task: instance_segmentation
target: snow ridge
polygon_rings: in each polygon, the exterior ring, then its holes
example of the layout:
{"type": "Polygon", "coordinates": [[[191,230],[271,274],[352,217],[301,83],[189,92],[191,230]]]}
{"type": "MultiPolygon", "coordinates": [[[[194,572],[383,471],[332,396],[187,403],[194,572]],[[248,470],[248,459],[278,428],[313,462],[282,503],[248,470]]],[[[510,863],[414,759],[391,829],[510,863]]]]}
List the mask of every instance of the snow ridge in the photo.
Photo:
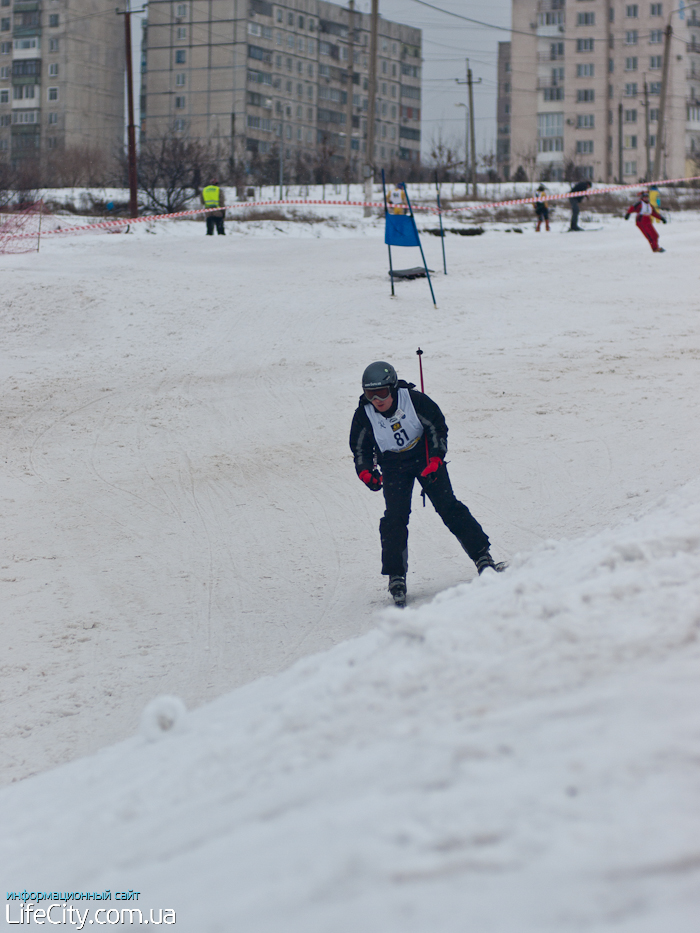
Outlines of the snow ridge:
{"type": "Polygon", "coordinates": [[[507,575],[488,574],[440,594],[430,605],[383,612],[376,631],[300,661],[280,676],[260,680],[192,713],[170,709],[177,728],[149,742],[160,707],[146,717],[146,734],[1,792],[0,817],[4,830],[0,853],[7,891],[42,882],[49,889],[96,890],[138,887],[144,907],[175,907],[180,929],[201,933],[237,929],[249,931],[410,933],[420,931],[497,933],[594,930],[598,933],[691,933],[697,920],[700,822],[697,806],[700,752],[700,688],[697,681],[700,621],[700,482],[696,480],[633,521],[579,540],[550,542],[515,560],[507,575]]]}

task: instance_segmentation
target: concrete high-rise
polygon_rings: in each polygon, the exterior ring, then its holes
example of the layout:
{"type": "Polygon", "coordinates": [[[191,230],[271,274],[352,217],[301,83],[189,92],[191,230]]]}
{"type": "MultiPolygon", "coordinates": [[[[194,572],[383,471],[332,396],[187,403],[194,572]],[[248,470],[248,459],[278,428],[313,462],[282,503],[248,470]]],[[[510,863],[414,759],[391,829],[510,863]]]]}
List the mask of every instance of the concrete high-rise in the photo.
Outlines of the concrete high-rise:
{"type": "Polygon", "coordinates": [[[588,178],[596,181],[633,183],[652,174],[657,142],[662,137],[659,124],[666,27],[672,25],[660,173],[665,177],[681,177],[693,173],[693,156],[700,151],[700,21],[696,8],[674,2],[628,2],[624,0],[513,0],[511,55],[511,176],[521,167],[530,179],[588,178]]]}
{"type": "Polygon", "coordinates": [[[0,156],[9,157],[16,166],[68,148],[100,152],[108,159],[116,156],[124,140],[124,20],[97,0],[7,0],[0,0],[0,156]]]}
{"type": "MultiPolygon", "coordinates": [[[[145,68],[142,99],[142,140],[158,139],[173,133],[208,144],[223,168],[229,162],[246,167],[283,146],[288,178],[299,159],[311,163],[323,156],[340,178],[346,165],[357,181],[368,158],[366,151],[370,37],[370,16],[323,0],[149,0],[145,68]]],[[[374,165],[403,164],[409,169],[420,162],[421,78],[421,30],[380,19],[378,36],[375,144],[374,165]]]]}

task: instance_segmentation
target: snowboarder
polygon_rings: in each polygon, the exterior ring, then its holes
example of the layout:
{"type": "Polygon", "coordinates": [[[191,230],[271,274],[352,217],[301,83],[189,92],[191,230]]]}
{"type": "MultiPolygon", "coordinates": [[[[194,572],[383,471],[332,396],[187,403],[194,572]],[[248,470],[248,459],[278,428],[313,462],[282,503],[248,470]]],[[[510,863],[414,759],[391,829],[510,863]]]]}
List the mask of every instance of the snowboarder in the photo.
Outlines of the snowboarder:
{"type": "Polygon", "coordinates": [[[666,219],[650,204],[648,191],[641,191],[637,201],[629,207],[625,215],[627,221],[632,213],[637,213],[636,222],[637,226],[649,242],[653,252],[665,252],[664,248],[660,247],[658,241],[658,234],[653,224],[652,218],[658,218],[662,223],[666,224],[666,219]]]}
{"type": "Polygon", "coordinates": [[[534,205],[535,211],[537,217],[536,232],[539,232],[543,220],[544,221],[546,231],[550,231],[549,218],[549,209],[546,203],[546,196],[547,190],[544,184],[540,184],[537,189],[537,199],[534,205]]]}
{"type": "MultiPolygon", "coordinates": [[[[587,197],[582,194],[578,197],[569,197],[570,204],[572,213],[569,231],[581,231],[582,229],[578,224],[578,220],[581,202],[587,197]]],[[[587,191],[591,186],[591,182],[588,180],[576,183],[571,189],[571,193],[587,191]]]]}
{"type": "Polygon", "coordinates": [[[489,551],[489,538],[464,504],[457,500],[453,492],[444,459],[447,451],[447,426],[443,415],[436,403],[425,394],[416,390],[414,384],[398,379],[394,366],[382,360],[367,366],[362,377],[363,392],[353,418],[350,435],[350,444],[358,477],[372,491],[383,490],[386,509],[379,526],[382,552],[382,574],[389,577],[388,589],[397,605],[405,605],[406,587],[408,526],[413,486],[417,480],[445,524],[456,537],[481,574],[487,569],[502,571],[506,565],[495,563],[489,551]]]}

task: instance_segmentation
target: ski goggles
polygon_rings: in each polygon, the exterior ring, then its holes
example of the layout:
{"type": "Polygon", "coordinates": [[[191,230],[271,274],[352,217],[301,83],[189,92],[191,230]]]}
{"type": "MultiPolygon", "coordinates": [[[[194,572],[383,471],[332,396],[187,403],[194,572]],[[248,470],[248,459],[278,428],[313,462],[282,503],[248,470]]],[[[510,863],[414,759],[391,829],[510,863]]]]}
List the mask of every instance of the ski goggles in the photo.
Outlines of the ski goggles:
{"type": "Polygon", "coordinates": [[[364,395],[370,402],[374,399],[385,400],[389,398],[391,394],[391,389],[387,387],[383,388],[369,388],[364,390],[364,395]]]}

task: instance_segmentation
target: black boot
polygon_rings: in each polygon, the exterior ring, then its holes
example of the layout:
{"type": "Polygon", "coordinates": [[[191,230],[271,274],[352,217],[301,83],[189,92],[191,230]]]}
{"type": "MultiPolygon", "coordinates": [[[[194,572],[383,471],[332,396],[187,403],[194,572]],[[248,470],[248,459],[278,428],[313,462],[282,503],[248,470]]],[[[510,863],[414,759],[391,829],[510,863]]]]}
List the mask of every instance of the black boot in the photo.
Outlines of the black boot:
{"type": "Polygon", "coordinates": [[[488,549],[487,549],[478,556],[474,561],[479,575],[489,568],[497,572],[501,572],[505,570],[507,566],[507,562],[494,562],[494,561],[488,549]]]}
{"type": "Polygon", "coordinates": [[[389,578],[389,583],[388,588],[396,605],[401,607],[405,606],[406,596],[406,579],[405,575],[391,575],[389,578]]]}

